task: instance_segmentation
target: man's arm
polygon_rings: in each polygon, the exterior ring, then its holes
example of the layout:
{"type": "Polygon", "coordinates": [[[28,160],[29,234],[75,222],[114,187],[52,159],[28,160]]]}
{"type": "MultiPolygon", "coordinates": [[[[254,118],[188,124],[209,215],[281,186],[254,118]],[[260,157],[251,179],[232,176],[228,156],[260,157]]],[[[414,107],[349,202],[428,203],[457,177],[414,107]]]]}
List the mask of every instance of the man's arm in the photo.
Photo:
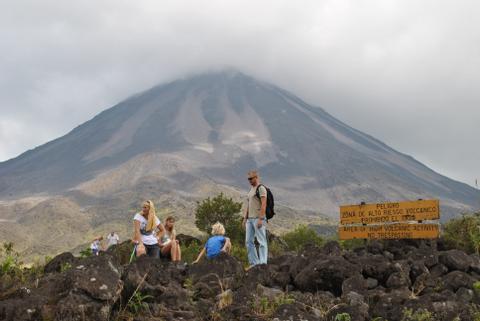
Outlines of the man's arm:
{"type": "Polygon", "coordinates": [[[261,204],[260,211],[258,218],[257,227],[260,228],[263,224],[264,219],[265,221],[266,214],[267,196],[267,192],[265,187],[263,186],[261,186],[257,188],[260,196],[260,200],[261,204]]]}
{"type": "Polygon", "coordinates": [[[248,200],[247,203],[244,213],[244,215],[242,220],[242,224],[243,228],[245,228],[247,219],[249,214],[249,211],[248,200]]]}
{"type": "Polygon", "coordinates": [[[266,214],[267,199],[266,196],[261,196],[260,201],[261,199],[261,206],[259,218],[265,218],[266,214]]]}
{"type": "Polygon", "coordinates": [[[245,208],[244,215],[244,219],[247,219],[249,214],[249,201],[247,197],[247,202],[245,208]]]}

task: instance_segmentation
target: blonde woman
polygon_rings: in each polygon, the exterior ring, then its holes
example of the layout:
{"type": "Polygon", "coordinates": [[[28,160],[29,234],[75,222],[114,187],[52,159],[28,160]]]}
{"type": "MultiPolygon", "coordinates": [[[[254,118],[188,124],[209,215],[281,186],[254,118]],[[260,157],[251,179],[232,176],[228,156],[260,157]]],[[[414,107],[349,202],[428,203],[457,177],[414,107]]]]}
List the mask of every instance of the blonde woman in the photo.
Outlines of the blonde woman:
{"type": "Polygon", "coordinates": [[[211,231],[212,236],[208,239],[204,247],[197,258],[193,263],[194,264],[198,263],[202,257],[206,254],[207,259],[212,259],[218,256],[221,252],[230,253],[231,249],[231,243],[229,238],[224,236],[225,234],[225,228],[219,221],[212,226],[212,233],[211,231]]]}
{"type": "Polygon", "coordinates": [[[174,227],[175,221],[174,217],[170,216],[166,218],[164,226],[164,233],[160,238],[159,236],[161,256],[162,257],[170,258],[173,262],[177,262],[181,260],[181,251],[178,240],[176,240],[176,233],[174,227]]]}
{"type": "Polygon", "coordinates": [[[137,249],[136,254],[139,256],[146,253],[150,257],[159,258],[160,250],[157,238],[155,232],[158,228],[160,235],[163,233],[164,229],[158,217],[156,216],[154,203],[149,200],[143,203],[142,210],[141,212],[135,214],[134,219],[134,242],[136,243],[137,249]]]}

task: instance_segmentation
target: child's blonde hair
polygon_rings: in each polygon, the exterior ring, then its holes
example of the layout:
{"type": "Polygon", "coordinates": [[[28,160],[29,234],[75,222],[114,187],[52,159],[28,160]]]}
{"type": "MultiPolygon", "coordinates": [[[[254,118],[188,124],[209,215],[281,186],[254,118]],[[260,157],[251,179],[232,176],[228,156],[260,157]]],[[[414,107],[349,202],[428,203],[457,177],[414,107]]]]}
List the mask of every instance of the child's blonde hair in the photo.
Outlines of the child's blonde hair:
{"type": "Polygon", "coordinates": [[[224,235],[225,233],[225,229],[223,225],[219,221],[212,226],[212,230],[211,234],[214,235],[224,235]]]}

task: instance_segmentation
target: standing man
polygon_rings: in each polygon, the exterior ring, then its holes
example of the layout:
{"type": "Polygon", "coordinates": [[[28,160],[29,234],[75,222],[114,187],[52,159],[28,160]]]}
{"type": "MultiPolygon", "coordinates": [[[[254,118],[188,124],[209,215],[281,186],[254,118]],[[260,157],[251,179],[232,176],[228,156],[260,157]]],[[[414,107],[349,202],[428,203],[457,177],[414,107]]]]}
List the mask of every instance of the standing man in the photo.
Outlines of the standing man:
{"type": "Polygon", "coordinates": [[[260,185],[260,179],[257,171],[251,170],[253,171],[248,172],[248,180],[251,186],[251,188],[248,194],[248,202],[242,224],[246,230],[246,245],[250,267],[259,264],[267,264],[268,252],[268,248],[266,230],[266,218],[267,196],[267,189],[262,185],[260,185]],[[256,238],[259,244],[258,255],[254,240],[256,238]],[[259,198],[257,195],[257,188],[258,192],[259,198]]]}
{"type": "Polygon", "coordinates": [[[117,245],[119,242],[119,237],[116,233],[112,231],[107,237],[107,248],[108,248],[113,245],[117,245]]]}

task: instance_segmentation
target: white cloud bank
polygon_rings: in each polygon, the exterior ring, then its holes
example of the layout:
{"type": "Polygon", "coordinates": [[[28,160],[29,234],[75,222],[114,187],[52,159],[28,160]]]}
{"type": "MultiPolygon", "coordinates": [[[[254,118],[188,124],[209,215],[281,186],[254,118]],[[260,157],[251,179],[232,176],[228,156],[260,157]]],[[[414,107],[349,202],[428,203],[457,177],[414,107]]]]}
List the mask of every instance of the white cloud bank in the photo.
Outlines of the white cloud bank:
{"type": "Polygon", "coordinates": [[[5,160],[63,134],[111,105],[136,92],[183,75],[221,66],[233,66],[245,72],[274,83],[325,109],[341,120],[384,141],[393,147],[416,158],[444,174],[471,184],[479,177],[480,93],[477,88],[480,80],[480,3],[473,1],[384,0],[380,1],[329,0],[325,1],[157,1],[153,0],[135,1],[104,0],[100,1],[54,1],[18,0],[2,4],[0,15],[0,160],[5,160]]]}

